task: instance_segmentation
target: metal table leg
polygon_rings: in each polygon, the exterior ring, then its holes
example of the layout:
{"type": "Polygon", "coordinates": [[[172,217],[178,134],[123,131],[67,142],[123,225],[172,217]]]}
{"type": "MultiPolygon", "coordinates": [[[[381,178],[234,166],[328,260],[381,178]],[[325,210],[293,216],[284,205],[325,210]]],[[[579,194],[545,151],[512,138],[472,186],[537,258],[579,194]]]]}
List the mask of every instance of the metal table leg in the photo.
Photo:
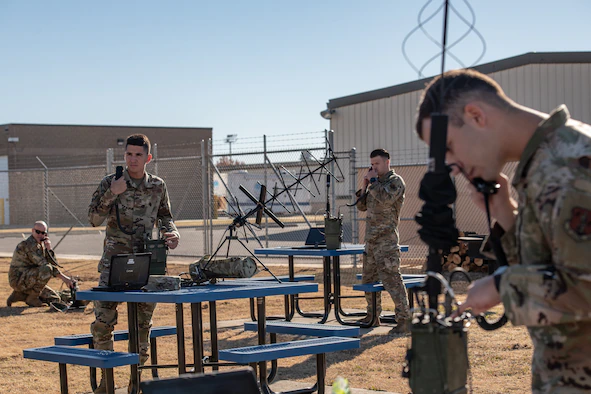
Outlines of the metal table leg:
{"type": "Polygon", "coordinates": [[[63,394],[67,394],[69,393],[68,389],[67,374],[67,368],[66,364],[62,363],[59,364],[60,385],[60,393],[63,394]]]}
{"type": "Polygon", "coordinates": [[[332,304],[334,302],[333,297],[331,282],[331,258],[327,256],[323,257],[324,275],[324,315],[319,322],[320,324],[324,324],[328,319],[332,304]]]}
{"type": "MultiPolygon", "coordinates": [[[[360,296],[341,296],[340,291],[341,286],[340,277],[340,260],[339,256],[333,256],[334,284],[334,301],[335,317],[338,322],[343,325],[358,326],[365,328],[372,327],[378,317],[374,315],[371,322],[367,323],[362,323],[359,321],[346,321],[342,319],[342,316],[358,316],[355,314],[348,314],[342,311],[342,307],[340,301],[344,298],[360,298],[360,296]]],[[[372,301],[374,306],[374,310],[376,310],[377,301],[375,297],[375,293],[373,293],[372,301]]],[[[361,316],[365,316],[366,312],[358,315],[361,316]]]]}
{"type": "Polygon", "coordinates": [[[186,373],[185,345],[184,332],[184,325],[183,304],[177,303],[175,306],[176,315],[177,335],[177,349],[178,365],[179,375],[186,373]]]}
{"type": "MultiPolygon", "coordinates": [[[[297,295],[284,295],[285,303],[285,321],[291,321],[294,316],[295,312],[295,299],[297,295]]],[[[294,259],[294,255],[288,256],[288,258],[289,282],[293,282],[295,278],[294,259]]]]}
{"type": "Polygon", "coordinates": [[[201,301],[197,303],[192,303],[191,307],[192,329],[193,343],[194,369],[192,370],[196,373],[203,373],[203,335],[202,312],[202,306],[201,301]]]}
{"type": "Polygon", "coordinates": [[[340,299],[349,298],[366,298],[363,296],[341,296],[341,286],[340,263],[340,256],[334,256],[333,259],[334,292],[335,296],[335,301],[338,297],[339,302],[335,302],[335,314],[340,314],[341,316],[352,317],[364,317],[368,314],[365,312],[355,312],[351,313],[343,311],[340,299]]]}
{"type": "Polygon", "coordinates": [[[209,301],[210,325],[211,350],[212,353],[209,361],[215,364],[211,368],[216,371],[220,368],[214,363],[216,363],[220,360],[218,359],[219,353],[218,343],[217,322],[217,312],[216,305],[215,301],[209,301]]]}
{"type": "MultiPolygon", "coordinates": [[[[320,318],[324,319],[318,323],[323,323],[327,320],[330,309],[330,292],[331,288],[330,283],[331,279],[330,272],[330,257],[323,257],[323,271],[324,293],[323,297],[301,297],[297,294],[293,296],[294,304],[292,311],[297,312],[300,316],[310,318],[320,318]],[[323,299],[325,313],[319,313],[303,312],[300,307],[299,301],[305,299],[323,299]]],[[[294,256],[290,255],[288,257],[292,269],[293,265],[294,256]]]]}
{"type": "MultiPolygon", "coordinates": [[[[127,302],[128,315],[129,349],[130,353],[134,353],[139,354],[138,315],[138,304],[135,302],[127,302]]],[[[131,388],[130,393],[135,394],[139,392],[139,369],[137,364],[131,364],[131,373],[130,380],[131,388]]]]}
{"type": "MultiPolygon", "coordinates": [[[[97,379],[96,368],[92,367],[90,367],[90,384],[93,391],[98,387],[97,379]]],[[[89,348],[92,349],[94,348],[94,342],[92,342],[89,344],[89,348]]]]}
{"type": "MultiPolygon", "coordinates": [[[[108,368],[106,369],[105,370],[105,376],[106,390],[107,394],[115,394],[114,379],[114,373],[113,368],[108,368]]],[[[132,388],[132,392],[139,392],[139,389],[138,391],[136,387],[132,388]]],[[[135,386],[138,387],[140,386],[135,386]]]]}
{"type": "MultiPolygon", "coordinates": [[[[265,297],[257,297],[258,330],[258,344],[263,346],[266,342],[266,324],[265,313],[266,315],[265,306],[265,297]]],[[[259,369],[259,374],[260,386],[263,391],[268,390],[267,373],[267,366],[266,361],[262,361],[258,363],[259,369]]]]}

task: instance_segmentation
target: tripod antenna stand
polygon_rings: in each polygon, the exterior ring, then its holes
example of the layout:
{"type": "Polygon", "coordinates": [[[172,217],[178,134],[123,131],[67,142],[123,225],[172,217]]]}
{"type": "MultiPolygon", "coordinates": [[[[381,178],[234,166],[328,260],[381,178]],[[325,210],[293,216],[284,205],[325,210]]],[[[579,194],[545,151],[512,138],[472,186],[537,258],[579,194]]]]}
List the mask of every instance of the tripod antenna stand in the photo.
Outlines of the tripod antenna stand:
{"type": "Polygon", "coordinates": [[[204,268],[205,270],[212,262],[215,257],[224,245],[227,243],[227,248],[226,257],[229,257],[230,245],[232,240],[237,240],[251,256],[256,261],[262,266],[264,271],[269,272],[276,281],[281,282],[259,258],[250,251],[250,250],[239,237],[235,235],[237,228],[250,225],[248,218],[256,214],[256,224],[260,226],[263,212],[265,213],[283,229],[284,224],[277,218],[273,212],[266,208],[264,199],[265,199],[267,192],[266,186],[262,185],[260,195],[258,200],[242,185],[238,188],[250,199],[256,204],[254,208],[245,214],[238,214],[228,227],[224,233],[223,238],[216,250],[208,260],[204,268]]]}
{"type": "MultiPolygon", "coordinates": [[[[240,207],[238,199],[232,192],[226,183],[217,167],[210,158],[211,163],[220,180],[236,206],[236,209],[227,197],[226,199],[233,212],[226,212],[234,218],[225,231],[220,242],[215,251],[206,262],[204,269],[214,262],[214,259],[226,244],[226,257],[229,257],[231,241],[236,240],[248,253],[257,262],[279,282],[281,282],[260,259],[254,255],[237,234],[240,227],[244,227],[244,236],[248,243],[246,228],[250,231],[259,244],[263,246],[251,226],[256,226],[259,230],[264,213],[283,229],[284,225],[268,206],[278,202],[287,212],[291,212],[278,198],[286,193],[293,207],[298,209],[302,214],[308,226],[312,227],[294,196],[300,186],[313,196],[313,192],[302,182],[309,177],[319,192],[319,189],[313,176],[318,173],[320,177],[326,172],[328,180],[332,177],[338,182],[342,181],[330,171],[327,166],[338,160],[330,147],[322,161],[316,159],[308,150],[308,157],[317,163],[318,168],[311,169],[305,154],[303,156],[308,172],[304,173],[302,165],[297,176],[289,171],[284,166],[280,168],[294,180],[288,185],[282,174],[265,154],[265,159],[270,165],[278,180],[283,188],[278,190],[276,183],[272,194],[268,191],[266,185],[257,182],[260,186],[260,193],[258,199],[254,196],[240,183],[239,190],[250,200],[255,204],[254,208],[245,213],[240,207]],[[250,217],[255,217],[254,223],[248,222],[250,217]]],[[[336,166],[340,173],[340,177],[345,179],[337,162],[336,166]]]]}

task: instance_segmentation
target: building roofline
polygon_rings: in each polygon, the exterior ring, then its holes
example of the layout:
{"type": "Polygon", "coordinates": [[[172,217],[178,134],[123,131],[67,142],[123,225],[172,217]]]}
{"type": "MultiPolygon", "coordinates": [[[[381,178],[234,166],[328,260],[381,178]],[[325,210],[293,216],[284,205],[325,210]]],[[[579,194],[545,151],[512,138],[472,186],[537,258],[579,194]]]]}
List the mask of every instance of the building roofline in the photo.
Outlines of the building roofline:
{"type": "MultiPolygon", "coordinates": [[[[591,52],[530,52],[524,54],[499,60],[492,62],[479,65],[471,68],[485,74],[488,74],[526,65],[533,64],[553,64],[576,63],[591,63],[591,52]]],[[[429,77],[393,86],[342,97],[328,100],[327,109],[333,109],[394,96],[423,89],[428,82],[434,77],[429,77]]]]}
{"type": "Polygon", "coordinates": [[[0,125],[0,127],[11,126],[41,126],[64,127],[89,127],[112,128],[133,128],[156,129],[194,129],[213,130],[213,127],[199,127],[177,126],[149,126],[127,125],[101,125],[79,124],[62,124],[40,123],[5,123],[0,125]]]}

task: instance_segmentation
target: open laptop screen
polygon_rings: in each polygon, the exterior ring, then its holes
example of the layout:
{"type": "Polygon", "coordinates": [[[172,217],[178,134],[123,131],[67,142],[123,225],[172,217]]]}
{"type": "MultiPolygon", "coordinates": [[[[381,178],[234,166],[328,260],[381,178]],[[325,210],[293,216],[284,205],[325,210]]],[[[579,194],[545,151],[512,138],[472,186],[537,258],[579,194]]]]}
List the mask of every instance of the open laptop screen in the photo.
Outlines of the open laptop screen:
{"type": "Polygon", "coordinates": [[[137,254],[120,254],[112,256],[109,277],[109,287],[114,289],[129,290],[136,290],[140,289],[147,284],[149,277],[150,257],[152,253],[139,253],[137,254]]]}
{"type": "Polygon", "coordinates": [[[312,245],[316,246],[320,245],[324,245],[326,244],[325,240],[324,227],[312,227],[310,229],[305,242],[305,245],[312,245]]]}

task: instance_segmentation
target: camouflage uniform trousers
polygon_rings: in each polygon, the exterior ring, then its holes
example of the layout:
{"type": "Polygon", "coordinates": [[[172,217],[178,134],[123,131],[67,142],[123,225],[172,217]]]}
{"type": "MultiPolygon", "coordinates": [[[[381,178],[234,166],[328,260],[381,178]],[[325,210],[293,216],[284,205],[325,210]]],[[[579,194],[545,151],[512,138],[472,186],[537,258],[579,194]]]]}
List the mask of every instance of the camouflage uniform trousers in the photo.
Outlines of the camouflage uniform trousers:
{"type": "MultiPolygon", "coordinates": [[[[363,271],[362,282],[363,284],[381,281],[393,300],[395,305],[395,313],[397,319],[410,319],[410,314],[408,296],[400,272],[400,251],[390,242],[378,242],[380,243],[367,242],[363,257],[363,271]]],[[[365,297],[367,302],[367,310],[369,314],[373,314],[371,307],[371,293],[365,293],[365,297]]],[[[381,293],[377,293],[377,314],[381,313],[382,309],[381,304],[381,293]]]]}
{"type": "MultiPolygon", "coordinates": [[[[95,320],[91,325],[91,331],[95,349],[108,350],[113,350],[113,333],[118,317],[117,306],[121,303],[115,302],[94,301],[95,320]]],[[[149,335],[152,324],[152,317],[156,304],[154,303],[138,303],[138,327],[140,362],[141,366],[145,364],[149,357],[149,335]]],[[[100,285],[107,285],[108,277],[108,271],[101,274],[99,282],[100,285]]]]}
{"type": "Polygon", "coordinates": [[[591,352],[591,322],[581,321],[582,322],[560,324],[552,326],[532,327],[528,328],[534,347],[534,351],[532,359],[532,394],[575,394],[591,392],[591,362],[589,356],[591,352]]]}
{"type": "Polygon", "coordinates": [[[17,295],[33,296],[37,295],[41,301],[46,303],[55,302],[59,302],[61,298],[57,292],[46,285],[53,276],[53,267],[49,265],[44,265],[37,267],[31,267],[25,270],[9,269],[9,283],[15,293],[22,293],[17,295]]]}

